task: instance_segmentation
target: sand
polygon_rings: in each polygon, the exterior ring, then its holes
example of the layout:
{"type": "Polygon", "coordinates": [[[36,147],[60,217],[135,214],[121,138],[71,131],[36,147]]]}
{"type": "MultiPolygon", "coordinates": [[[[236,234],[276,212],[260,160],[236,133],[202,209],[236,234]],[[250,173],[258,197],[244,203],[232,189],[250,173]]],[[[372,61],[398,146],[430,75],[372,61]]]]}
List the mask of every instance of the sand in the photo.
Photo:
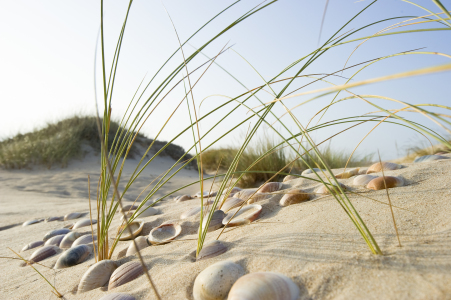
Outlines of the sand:
{"type": "MultiPolygon", "coordinates": [[[[151,229],[169,220],[177,221],[182,227],[182,232],[175,242],[144,248],[141,253],[162,299],[192,299],[192,287],[197,274],[215,262],[229,260],[240,264],[247,272],[268,271],[279,272],[291,278],[301,289],[301,299],[451,299],[451,159],[415,164],[405,164],[406,168],[393,171],[385,171],[385,175],[403,176],[406,186],[389,189],[392,204],[404,209],[393,208],[402,246],[398,246],[389,206],[355,195],[349,196],[376,239],[384,255],[373,255],[348,217],[333,197],[317,197],[310,201],[285,207],[277,205],[283,194],[274,194],[271,198],[259,202],[263,207],[260,217],[249,225],[226,229],[219,239],[228,246],[228,251],[216,257],[196,262],[193,253],[196,247],[198,221],[196,217],[180,220],[180,214],[200,204],[198,198],[175,204],[171,197],[155,206],[162,213],[144,218],[146,223],[141,235],[148,235],[151,229]]],[[[72,222],[43,222],[25,227],[20,224],[30,219],[64,215],[71,212],[88,212],[87,174],[91,175],[92,187],[94,191],[99,172],[98,156],[90,156],[81,161],[73,161],[65,168],[0,171],[0,204],[0,256],[14,256],[7,246],[17,251],[30,242],[42,239],[46,232],[62,227],[72,222]]],[[[77,294],[77,287],[82,274],[95,262],[93,256],[86,261],[69,269],[53,270],[36,266],[57,288],[65,299],[96,299],[113,292],[123,292],[140,299],[155,299],[146,277],[142,276],[111,291],[104,287],[82,294],[77,294]]],[[[22,267],[18,260],[0,259],[0,299],[56,299],[43,279],[29,267],[22,267]]],[[[148,183],[171,165],[174,161],[166,156],[152,163],[125,198],[133,201],[148,183]]],[[[198,179],[196,170],[184,170],[175,177],[152,200],[161,197],[166,192],[198,179]]],[[[365,196],[387,203],[386,191],[369,191],[362,187],[353,186],[351,179],[338,180],[346,185],[354,192],[362,192],[365,196]]],[[[296,187],[313,192],[320,184],[304,179],[296,179],[284,183],[282,189],[286,191],[296,187]]],[[[129,261],[138,261],[136,255],[124,257],[130,241],[119,242],[113,258],[122,264],[129,261]]],[[[129,177],[137,161],[131,160],[127,164],[124,174],[129,177]]],[[[40,262],[51,267],[55,265],[58,255],[40,262]]],[[[207,241],[217,239],[220,229],[207,234],[207,241]]],[[[192,195],[199,190],[197,185],[182,191],[192,195]]],[[[20,252],[28,259],[36,249],[20,252]]],[[[119,225],[119,213],[111,227],[119,225]]],[[[75,231],[88,232],[88,226],[75,231]]]]}

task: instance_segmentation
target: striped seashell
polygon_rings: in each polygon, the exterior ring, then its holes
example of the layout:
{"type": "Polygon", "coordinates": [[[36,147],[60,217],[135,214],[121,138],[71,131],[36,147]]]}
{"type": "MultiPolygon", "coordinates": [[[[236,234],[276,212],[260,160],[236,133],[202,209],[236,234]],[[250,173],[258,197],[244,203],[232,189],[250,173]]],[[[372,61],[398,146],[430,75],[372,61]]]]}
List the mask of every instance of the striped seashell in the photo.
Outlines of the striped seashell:
{"type": "Polygon", "coordinates": [[[126,224],[120,225],[118,231],[122,233],[119,239],[121,241],[123,241],[133,239],[140,234],[142,230],[144,225],[144,221],[139,219],[136,219],[128,225],[131,231],[131,235],[130,232],[127,228],[126,224]]]}
{"type": "Polygon", "coordinates": [[[247,199],[247,203],[250,204],[264,200],[271,198],[271,195],[270,195],[263,193],[255,193],[248,201],[247,199]]]}
{"type": "Polygon", "coordinates": [[[45,243],[46,247],[48,245],[54,245],[59,247],[60,244],[62,240],[65,236],[67,234],[61,234],[63,235],[58,235],[51,238],[46,241],[45,243]]]}
{"type": "Polygon", "coordinates": [[[291,190],[289,194],[285,194],[281,199],[279,203],[282,206],[288,206],[294,204],[300,203],[306,201],[310,199],[310,194],[300,189],[295,189],[297,190],[291,190]]]}
{"type": "Polygon", "coordinates": [[[197,261],[214,257],[224,253],[227,251],[227,247],[220,241],[218,240],[214,240],[212,241],[204,244],[196,259],[197,261]]]}
{"type": "MultiPolygon", "coordinates": [[[[322,194],[327,195],[331,193],[329,190],[330,189],[331,189],[332,193],[341,193],[340,189],[337,187],[336,183],[331,184],[333,185],[328,184],[329,189],[324,185],[321,185],[316,191],[317,194],[322,194]]],[[[344,184],[340,183],[339,184],[342,190],[346,190],[347,188],[344,184]]]]}
{"type": "Polygon", "coordinates": [[[72,213],[70,213],[64,216],[64,221],[66,221],[76,219],[82,216],[83,214],[84,216],[84,213],[76,212],[72,213]]]}
{"type": "Polygon", "coordinates": [[[322,169],[317,168],[313,168],[311,169],[307,169],[302,172],[301,175],[313,174],[315,172],[311,171],[313,170],[317,173],[321,173],[323,171],[323,172],[327,172],[327,170],[320,170],[322,169]]]}
{"type": "Polygon", "coordinates": [[[21,251],[26,251],[40,246],[44,244],[44,241],[34,241],[36,242],[32,242],[23,247],[21,251]]]}
{"type": "Polygon", "coordinates": [[[337,178],[340,179],[346,179],[356,175],[358,175],[359,171],[360,168],[353,168],[355,169],[351,169],[345,172],[343,172],[334,176],[337,178]]]}
{"type": "Polygon", "coordinates": [[[114,293],[106,295],[99,299],[100,300],[135,300],[137,299],[133,296],[121,293],[114,293]]]}
{"type": "Polygon", "coordinates": [[[174,198],[174,202],[175,200],[176,202],[177,203],[193,199],[190,195],[184,194],[186,195],[181,195],[174,198]]]}
{"type": "Polygon", "coordinates": [[[23,227],[28,226],[34,224],[36,224],[44,220],[42,219],[32,219],[34,220],[29,220],[23,223],[22,226],[23,227]]]}
{"type": "Polygon", "coordinates": [[[232,209],[237,207],[241,206],[242,203],[245,202],[245,201],[238,198],[231,197],[233,198],[229,198],[225,199],[221,207],[221,210],[225,212],[227,212],[232,209]]]}
{"type": "Polygon", "coordinates": [[[400,169],[404,166],[395,163],[387,162],[379,162],[370,166],[367,171],[367,174],[379,172],[383,171],[381,170],[383,169],[384,171],[389,170],[395,170],[400,169]]]}
{"type": "Polygon", "coordinates": [[[366,185],[372,180],[375,178],[379,177],[378,176],[368,175],[360,175],[356,177],[353,182],[354,185],[366,185]]]}
{"type": "Polygon", "coordinates": [[[226,298],[228,293],[232,286],[241,276],[245,275],[244,269],[239,265],[230,261],[220,261],[208,267],[198,274],[194,282],[193,293],[194,300],[209,300],[216,299],[221,300],[226,298]]]}
{"type": "Polygon", "coordinates": [[[262,206],[257,204],[251,204],[241,208],[241,209],[237,208],[230,210],[226,216],[223,220],[223,224],[229,227],[243,225],[248,224],[257,219],[262,210],[262,206]]]}
{"type": "Polygon", "coordinates": [[[63,253],[58,259],[54,268],[57,269],[61,269],[70,267],[74,266],[83,262],[87,259],[90,254],[92,254],[93,248],[91,245],[78,245],[77,247],[71,248],[63,253]]]}
{"type": "Polygon", "coordinates": [[[71,248],[72,245],[75,240],[79,238],[82,234],[78,232],[71,232],[67,234],[66,235],[61,242],[59,246],[62,249],[67,249],[71,248]]]}
{"type": "Polygon", "coordinates": [[[283,185],[283,183],[279,182],[268,182],[270,183],[266,183],[259,188],[258,191],[261,193],[269,193],[277,191],[281,189],[283,185]]]}
{"type": "Polygon", "coordinates": [[[143,267],[140,262],[132,261],[124,264],[119,267],[114,271],[109,280],[108,290],[110,290],[129,282],[135,279],[144,273],[143,267]]]}
{"type": "Polygon", "coordinates": [[[151,230],[148,237],[148,241],[153,245],[157,245],[164,244],[169,242],[179,235],[180,235],[182,229],[180,225],[178,224],[164,224],[151,230]]]}
{"type": "MultiPolygon", "coordinates": [[[[89,219],[83,219],[78,221],[77,221],[72,229],[75,229],[83,227],[90,226],[91,224],[91,220],[89,219]]],[[[92,224],[96,224],[97,222],[97,220],[96,219],[92,219],[92,224]]]]}
{"type": "Polygon", "coordinates": [[[51,238],[57,235],[66,234],[70,232],[71,232],[71,230],[66,228],[61,228],[63,229],[58,229],[50,231],[46,233],[43,239],[43,241],[46,241],[51,238]]]}
{"type": "Polygon", "coordinates": [[[292,180],[301,178],[299,176],[289,175],[288,175],[284,177],[283,182],[291,181],[292,180]]]}
{"type": "Polygon", "coordinates": [[[64,219],[64,217],[49,217],[45,219],[45,222],[59,221],[63,221],[64,219]]]}
{"type": "Polygon", "coordinates": [[[137,246],[138,250],[137,251],[136,249],[133,240],[130,244],[127,250],[126,255],[127,256],[133,255],[134,254],[139,250],[141,250],[151,245],[149,244],[148,239],[148,238],[144,236],[139,236],[134,240],[137,246]]]}
{"type": "Polygon", "coordinates": [[[245,275],[239,278],[233,285],[228,295],[228,300],[295,300],[299,299],[300,293],[300,289],[291,279],[284,275],[278,273],[268,272],[257,272],[245,275]]]}
{"type": "Polygon", "coordinates": [[[61,251],[58,247],[53,245],[48,245],[50,246],[45,246],[37,250],[31,255],[29,259],[30,263],[37,262],[41,261],[49,257],[53,256],[57,254],[61,251]]]}
{"type": "Polygon", "coordinates": [[[449,157],[437,155],[424,155],[426,156],[422,156],[416,157],[414,161],[412,162],[417,163],[431,161],[446,159],[449,159],[449,157]]]}
{"type": "Polygon", "coordinates": [[[97,237],[96,235],[92,236],[92,234],[85,234],[87,235],[83,235],[78,238],[72,243],[71,248],[73,248],[79,245],[85,245],[93,243],[97,241],[97,237]]]}
{"type": "MultiPolygon", "coordinates": [[[[210,232],[218,229],[222,227],[223,227],[222,221],[226,215],[222,210],[216,210],[213,214],[209,224],[207,232],[210,232]]],[[[205,229],[207,225],[206,225],[208,220],[207,215],[205,218],[204,216],[202,228],[203,230],[205,229]]]]}
{"type": "Polygon", "coordinates": [[[117,263],[111,260],[103,260],[98,262],[93,265],[85,272],[80,281],[78,288],[78,293],[82,293],[104,286],[108,282],[110,278],[112,273],[117,269],[118,265],[117,263]]]}
{"type": "Polygon", "coordinates": [[[386,177],[381,176],[374,179],[369,182],[367,186],[368,189],[377,190],[381,190],[386,188],[384,187],[391,188],[396,187],[403,186],[404,182],[403,178],[391,176],[384,176],[386,177]]]}

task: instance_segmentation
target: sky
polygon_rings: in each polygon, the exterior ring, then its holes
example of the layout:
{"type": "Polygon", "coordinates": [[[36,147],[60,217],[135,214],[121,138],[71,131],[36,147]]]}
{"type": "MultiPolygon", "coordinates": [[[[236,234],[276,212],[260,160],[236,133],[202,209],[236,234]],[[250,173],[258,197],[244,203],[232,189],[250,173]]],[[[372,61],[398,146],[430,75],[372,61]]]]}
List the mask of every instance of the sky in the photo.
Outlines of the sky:
{"type": "MultiPolygon", "coordinates": [[[[95,111],[94,77],[96,78],[99,109],[103,111],[102,100],[101,51],[95,52],[100,23],[100,1],[31,1],[0,1],[0,91],[2,105],[0,111],[0,140],[43,127],[47,124],[75,115],[93,115],[95,111]],[[94,62],[98,71],[94,75],[94,62]]],[[[186,86],[196,83],[193,93],[197,117],[202,116],[227,101],[270,80],[292,63],[316,49],[320,43],[324,43],[341,27],[372,1],[330,0],[319,42],[320,28],[326,1],[280,0],[243,21],[209,45],[202,53],[209,57],[215,57],[224,47],[228,50],[219,55],[212,66],[205,65],[190,76],[190,83],[185,81],[186,86]],[[227,70],[235,79],[217,65],[227,70]]],[[[214,16],[235,1],[173,0],[169,1],[135,0],[131,8],[119,60],[112,101],[112,116],[120,121],[137,90],[139,96],[144,87],[179,45],[169,14],[182,42],[214,16]]],[[[331,73],[375,58],[411,50],[438,52],[451,55],[451,31],[429,31],[374,38],[365,43],[353,53],[360,41],[331,49],[308,66],[301,75],[331,73]]],[[[449,90],[451,71],[373,84],[351,89],[353,93],[365,95],[380,95],[413,104],[432,103],[451,106],[449,90]]],[[[189,116],[182,82],[170,92],[148,118],[140,131],[149,137],[169,142],[189,125],[189,116]],[[160,130],[171,115],[168,124],[160,130]],[[172,114],[181,101],[180,107],[172,114]]],[[[383,159],[392,159],[403,155],[409,146],[427,145],[427,139],[410,129],[401,126],[382,124],[363,141],[358,151],[361,155],[380,151],[383,159]]],[[[358,74],[352,82],[448,63],[449,57],[434,55],[403,55],[381,61],[370,66],[358,74]]],[[[428,14],[420,8],[400,0],[379,0],[347,25],[337,36],[384,19],[402,16],[420,16],[428,14]]],[[[242,0],[213,21],[183,47],[185,58],[234,21],[262,1],[242,0]]],[[[105,61],[109,72],[116,44],[128,6],[128,1],[109,0],[104,3],[105,61]]],[[[341,102],[330,108],[321,121],[325,122],[375,111],[377,109],[358,99],[341,102]]],[[[352,150],[375,124],[367,123],[332,138],[332,148],[348,151],[352,150]]],[[[248,108],[240,107],[210,133],[203,142],[203,149],[250,115],[248,108]]],[[[333,95],[327,95],[293,110],[293,114],[305,127],[318,111],[331,102],[333,95]]],[[[214,147],[240,146],[249,128],[256,123],[255,117],[219,140],[214,147]]],[[[148,87],[140,101],[144,103],[161,82],[184,60],[179,51],[148,87]]],[[[200,122],[199,130],[201,135],[209,130],[234,106],[230,104],[200,122]]],[[[389,26],[408,18],[386,21],[366,28],[353,35],[355,39],[371,35],[389,26]]],[[[314,131],[312,138],[319,143],[347,127],[342,124],[314,131]]],[[[421,115],[408,112],[400,115],[444,134],[444,130],[421,115]]],[[[326,80],[341,85],[361,67],[340,72],[326,80]]],[[[175,143],[189,149],[193,144],[193,133],[189,131],[176,138],[175,143]]],[[[255,138],[280,140],[275,132],[267,127],[261,127],[255,138]]],[[[285,106],[290,108],[310,99],[311,94],[284,100],[285,106]]],[[[308,77],[294,80],[285,94],[313,81],[308,77]]],[[[297,133],[301,130],[288,115],[281,119],[291,132],[297,133]]],[[[416,3],[435,12],[441,12],[431,0],[417,0],[416,3]]],[[[396,30],[445,27],[440,24],[430,23],[400,28],[396,30]]],[[[187,65],[190,72],[208,59],[200,55],[187,65]]],[[[371,99],[384,108],[401,108],[399,104],[384,100],[371,99]]],[[[320,82],[306,86],[297,93],[331,86],[320,82]]],[[[258,93],[260,99],[265,102],[275,99],[270,89],[258,93]]],[[[161,99],[185,73],[184,69],[156,100],[161,99]]],[[[279,103],[275,105],[272,112],[279,117],[287,110],[279,103]]],[[[303,66],[298,64],[280,78],[292,76],[303,66]]],[[[273,126],[280,134],[287,136],[287,130],[277,122],[273,126]]],[[[271,85],[275,93],[280,92],[284,85],[280,84],[271,85]]],[[[251,108],[260,104],[257,99],[251,99],[247,103],[251,108]]],[[[337,99],[351,95],[343,91],[337,99]]],[[[271,115],[267,121],[272,124],[275,120],[271,115]]]]}

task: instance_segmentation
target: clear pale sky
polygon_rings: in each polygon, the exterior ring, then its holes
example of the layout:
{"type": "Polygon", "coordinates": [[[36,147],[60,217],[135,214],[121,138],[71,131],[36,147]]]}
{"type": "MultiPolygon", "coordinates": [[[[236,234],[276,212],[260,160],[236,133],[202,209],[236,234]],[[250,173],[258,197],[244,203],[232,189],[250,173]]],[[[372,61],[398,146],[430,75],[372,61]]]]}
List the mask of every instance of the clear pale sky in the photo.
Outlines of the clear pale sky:
{"type": "MultiPolygon", "coordinates": [[[[41,127],[50,122],[57,121],[76,114],[94,114],[94,52],[100,21],[100,1],[32,1],[0,1],[0,92],[2,105],[0,111],[0,140],[41,127]]],[[[132,6],[121,53],[113,100],[113,116],[118,119],[122,115],[143,77],[147,74],[146,83],[178,46],[177,38],[163,6],[169,11],[182,42],[207,21],[234,1],[167,0],[163,1],[135,0],[132,6]]],[[[250,62],[267,81],[291,63],[316,49],[325,1],[280,0],[246,20],[217,40],[205,50],[205,55],[214,56],[227,44],[250,62]]],[[[362,94],[377,94],[411,103],[436,103],[451,106],[449,87],[451,83],[451,72],[447,72],[371,85],[351,91],[362,94]]],[[[422,51],[433,51],[451,54],[451,30],[380,37],[365,43],[351,58],[348,65],[399,52],[425,47],[422,51]]],[[[392,159],[402,154],[406,146],[427,142],[424,138],[410,130],[396,126],[382,125],[362,144],[360,153],[375,152],[378,148],[385,159],[392,159]]],[[[374,64],[358,75],[356,81],[450,62],[448,57],[428,55],[406,55],[374,64]]],[[[246,90],[217,66],[211,66],[193,90],[197,108],[201,100],[211,95],[223,95],[234,97],[246,90]]],[[[419,16],[428,14],[416,6],[397,0],[379,0],[346,28],[343,32],[383,19],[398,16],[419,16]]],[[[340,27],[371,1],[330,0],[321,39],[323,43],[340,27]]],[[[109,67],[129,1],[105,1],[106,62],[109,67]]],[[[255,71],[236,53],[230,50],[218,57],[217,61],[250,89],[264,83],[255,71]]],[[[189,43],[199,46],[261,1],[243,0],[213,22],[189,43]]],[[[334,72],[342,68],[357,43],[353,43],[332,50],[309,66],[303,74],[334,72]]],[[[152,139],[174,108],[183,99],[183,85],[173,91],[143,127],[142,132],[152,139]]],[[[357,99],[340,103],[326,115],[324,121],[361,114],[375,110],[357,99]]],[[[333,139],[332,144],[337,149],[352,149],[375,123],[357,128],[333,139]]],[[[189,124],[185,103],[158,139],[169,140],[189,124]]],[[[312,116],[333,98],[327,96],[294,110],[295,116],[305,125],[312,116]]],[[[207,140],[206,144],[246,116],[247,109],[242,108],[207,140]]],[[[217,144],[225,147],[229,145],[238,146],[249,126],[245,125],[217,144]]],[[[215,96],[205,99],[200,110],[201,115],[224,102],[225,98],[215,96]]],[[[356,33],[355,38],[370,35],[399,21],[391,20],[356,33]]],[[[341,130],[342,126],[317,131],[313,136],[318,142],[341,130]]],[[[401,115],[445,133],[434,124],[422,117],[408,113],[401,115]]],[[[173,61],[155,82],[159,83],[174,67],[184,60],[179,52],[173,61]]],[[[192,145],[192,133],[179,137],[176,143],[187,149],[192,145]]],[[[208,130],[223,113],[218,113],[201,124],[201,132],[208,130]]],[[[416,0],[417,3],[435,12],[441,12],[430,0],[416,0]]],[[[291,107],[309,98],[305,96],[286,100],[285,105],[291,107]]],[[[288,90],[293,90],[311,81],[299,78],[288,90]]],[[[382,100],[374,100],[386,108],[401,107],[382,100]]],[[[191,66],[190,71],[206,59],[200,56],[191,66]]],[[[295,124],[285,117],[286,124],[294,131],[298,130],[295,124]]],[[[278,116],[285,112],[280,104],[273,109],[278,116]]],[[[302,91],[328,86],[315,83],[302,91]]],[[[346,81],[342,78],[328,78],[337,85],[346,81]]],[[[269,101],[274,98],[262,91],[262,100],[269,101]]],[[[193,47],[185,46],[185,56],[193,52],[193,47]]],[[[340,75],[350,76],[358,69],[353,69],[340,75]]],[[[192,82],[196,81],[203,70],[192,76],[192,82]]],[[[274,88],[277,93],[283,86],[275,84],[274,88]]],[[[444,4],[451,8],[451,1],[443,0],[444,4]]],[[[432,27],[445,27],[437,24],[432,27]]],[[[342,92],[341,97],[349,95],[342,92]]],[[[432,25],[421,25],[426,28],[432,25]]]]}

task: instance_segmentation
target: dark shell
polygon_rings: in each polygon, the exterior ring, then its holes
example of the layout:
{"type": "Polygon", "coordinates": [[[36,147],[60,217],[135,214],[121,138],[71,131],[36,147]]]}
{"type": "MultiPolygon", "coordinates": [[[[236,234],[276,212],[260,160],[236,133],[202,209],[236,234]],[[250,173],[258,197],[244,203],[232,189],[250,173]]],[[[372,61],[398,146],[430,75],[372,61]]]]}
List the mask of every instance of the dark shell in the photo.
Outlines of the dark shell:
{"type": "Polygon", "coordinates": [[[53,230],[51,231],[46,233],[43,239],[43,241],[46,241],[51,238],[58,235],[66,234],[70,232],[71,232],[71,230],[66,228],[61,228],[63,229],[59,229],[53,230]]]}
{"type": "Polygon", "coordinates": [[[54,245],[59,247],[60,244],[62,240],[65,236],[65,234],[60,234],[62,235],[58,235],[51,238],[46,241],[45,243],[46,247],[48,245],[54,245]]]}
{"type": "Polygon", "coordinates": [[[136,298],[130,295],[119,293],[113,293],[111,294],[105,295],[105,296],[99,299],[100,300],[136,300],[136,298]]]}
{"type": "Polygon", "coordinates": [[[74,266],[78,264],[83,262],[91,253],[93,248],[87,245],[79,245],[64,252],[58,259],[55,266],[55,269],[61,269],[74,266]]]}
{"type": "Polygon", "coordinates": [[[43,260],[54,255],[55,255],[60,252],[60,250],[57,246],[51,245],[47,246],[45,246],[37,250],[30,256],[29,260],[33,262],[38,262],[43,260]]]}
{"type": "Polygon", "coordinates": [[[36,242],[32,242],[23,247],[21,251],[24,251],[29,250],[35,248],[44,244],[44,241],[34,241],[36,242]]]}
{"type": "Polygon", "coordinates": [[[121,266],[114,271],[109,281],[108,290],[115,288],[135,279],[144,273],[143,267],[142,266],[140,262],[132,261],[127,263],[126,263],[121,266]]]}

